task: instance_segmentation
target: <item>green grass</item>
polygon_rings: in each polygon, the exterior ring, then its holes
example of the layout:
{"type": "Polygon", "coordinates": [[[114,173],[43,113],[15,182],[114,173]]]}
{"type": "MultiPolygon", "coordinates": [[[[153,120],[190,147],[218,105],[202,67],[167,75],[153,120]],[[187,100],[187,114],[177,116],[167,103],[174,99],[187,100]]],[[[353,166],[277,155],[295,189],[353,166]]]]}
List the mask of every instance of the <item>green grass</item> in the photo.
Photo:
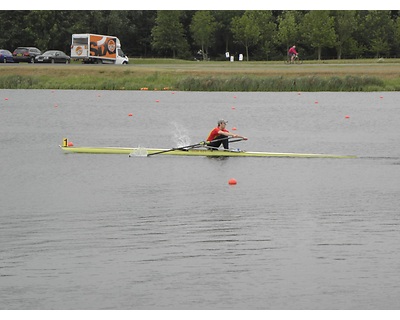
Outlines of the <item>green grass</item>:
{"type": "Polygon", "coordinates": [[[400,59],[374,60],[356,60],[306,61],[301,65],[287,65],[283,61],[267,62],[213,62],[201,62],[166,59],[133,59],[128,66],[104,65],[83,65],[75,63],[68,65],[40,65],[36,64],[0,65],[0,89],[67,89],[128,90],[166,90],[199,91],[372,91],[400,91],[400,59]]]}
{"type": "Polygon", "coordinates": [[[339,77],[335,76],[327,77],[314,76],[292,77],[277,76],[273,77],[237,76],[231,77],[189,77],[177,82],[176,86],[181,90],[186,91],[271,91],[275,92],[300,91],[368,91],[372,88],[382,90],[385,85],[384,81],[376,77],[352,76],[339,77]]]}

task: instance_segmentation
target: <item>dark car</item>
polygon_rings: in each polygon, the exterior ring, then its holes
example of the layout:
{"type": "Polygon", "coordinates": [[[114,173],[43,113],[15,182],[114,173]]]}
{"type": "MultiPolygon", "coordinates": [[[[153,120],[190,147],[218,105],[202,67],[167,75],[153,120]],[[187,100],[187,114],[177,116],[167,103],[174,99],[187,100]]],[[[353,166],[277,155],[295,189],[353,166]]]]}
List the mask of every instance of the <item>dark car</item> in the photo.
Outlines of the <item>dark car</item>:
{"type": "Polygon", "coordinates": [[[9,51],[4,49],[0,49],[0,63],[10,63],[14,62],[13,59],[12,53],[9,51]]]}
{"type": "Polygon", "coordinates": [[[36,56],[41,54],[40,50],[34,47],[18,47],[18,48],[14,50],[13,55],[14,62],[24,62],[33,63],[35,62],[35,58],[36,56]]]}
{"type": "Polygon", "coordinates": [[[40,63],[64,63],[68,64],[70,61],[70,57],[63,52],[62,51],[54,50],[49,50],[40,55],[36,56],[35,61],[35,62],[40,63]]]}

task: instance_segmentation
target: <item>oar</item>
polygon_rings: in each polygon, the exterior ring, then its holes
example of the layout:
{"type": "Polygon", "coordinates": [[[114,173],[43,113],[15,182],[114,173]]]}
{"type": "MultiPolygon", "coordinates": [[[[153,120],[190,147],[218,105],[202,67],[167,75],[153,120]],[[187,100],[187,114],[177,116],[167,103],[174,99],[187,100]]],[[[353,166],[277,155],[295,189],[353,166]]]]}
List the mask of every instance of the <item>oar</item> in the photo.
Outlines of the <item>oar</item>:
{"type": "MultiPolygon", "coordinates": [[[[202,142],[196,144],[180,147],[173,148],[149,154],[147,156],[155,155],[169,152],[177,150],[182,150],[190,148],[194,148],[202,146],[207,145],[208,142],[204,141],[200,141],[202,142]]],[[[228,137],[224,138],[218,139],[217,140],[213,140],[212,142],[225,140],[230,138],[228,137]]],[[[231,142],[234,142],[242,140],[243,139],[238,139],[234,141],[231,142]]]]}
{"type": "Polygon", "coordinates": [[[173,151],[177,150],[181,150],[189,148],[193,148],[201,146],[206,144],[207,143],[203,141],[201,142],[196,144],[180,147],[173,148],[166,150],[161,151],[153,153],[146,155],[149,156],[164,153],[173,151]]]}
{"type": "MultiPolygon", "coordinates": [[[[229,140],[230,143],[237,142],[244,140],[243,138],[237,138],[239,139],[229,140]]],[[[220,150],[218,147],[206,146],[208,149],[216,150],[220,150]]],[[[216,141],[218,140],[213,140],[216,141]]],[[[226,149],[229,150],[231,149],[226,149]]]]}
{"type": "Polygon", "coordinates": [[[238,142],[244,140],[243,138],[239,138],[231,140],[230,139],[229,143],[238,142]]]}

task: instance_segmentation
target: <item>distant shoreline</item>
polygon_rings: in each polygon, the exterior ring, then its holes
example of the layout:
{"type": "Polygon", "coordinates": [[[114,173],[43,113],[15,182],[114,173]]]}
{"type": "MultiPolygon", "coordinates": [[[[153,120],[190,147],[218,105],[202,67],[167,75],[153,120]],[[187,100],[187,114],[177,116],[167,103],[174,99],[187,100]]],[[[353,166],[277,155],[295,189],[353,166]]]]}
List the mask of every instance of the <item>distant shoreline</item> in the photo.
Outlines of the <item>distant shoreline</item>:
{"type": "Polygon", "coordinates": [[[390,59],[306,61],[302,64],[296,65],[287,65],[284,61],[264,62],[215,61],[202,62],[167,59],[131,59],[131,63],[127,65],[83,65],[77,62],[66,65],[29,64],[25,63],[15,64],[0,64],[0,89],[64,89],[87,90],[166,90],[189,91],[239,91],[250,92],[271,91],[275,92],[286,91],[400,91],[400,59],[390,59]]]}

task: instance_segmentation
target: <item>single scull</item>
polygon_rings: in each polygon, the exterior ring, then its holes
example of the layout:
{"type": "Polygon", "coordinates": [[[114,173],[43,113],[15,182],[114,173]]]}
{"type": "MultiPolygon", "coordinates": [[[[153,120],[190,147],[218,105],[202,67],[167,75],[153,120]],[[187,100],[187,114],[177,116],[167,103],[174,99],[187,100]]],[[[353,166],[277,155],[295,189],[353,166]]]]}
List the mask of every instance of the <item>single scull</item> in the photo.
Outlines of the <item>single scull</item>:
{"type": "Polygon", "coordinates": [[[219,157],[279,157],[302,158],[356,158],[356,156],[350,155],[319,154],[309,153],[288,153],[266,152],[258,152],[244,151],[235,149],[231,150],[210,150],[205,147],[199,148],[191,148],[187,150],[178,148],[174,149],[144,148],[114,147],[89,147],[61,146],[59,147],[66,153],[75,153],[98,154],[127,154],[133,156],[146,156],[161,153],[164,155],[185,156],[196,156],[219,157]]]}

